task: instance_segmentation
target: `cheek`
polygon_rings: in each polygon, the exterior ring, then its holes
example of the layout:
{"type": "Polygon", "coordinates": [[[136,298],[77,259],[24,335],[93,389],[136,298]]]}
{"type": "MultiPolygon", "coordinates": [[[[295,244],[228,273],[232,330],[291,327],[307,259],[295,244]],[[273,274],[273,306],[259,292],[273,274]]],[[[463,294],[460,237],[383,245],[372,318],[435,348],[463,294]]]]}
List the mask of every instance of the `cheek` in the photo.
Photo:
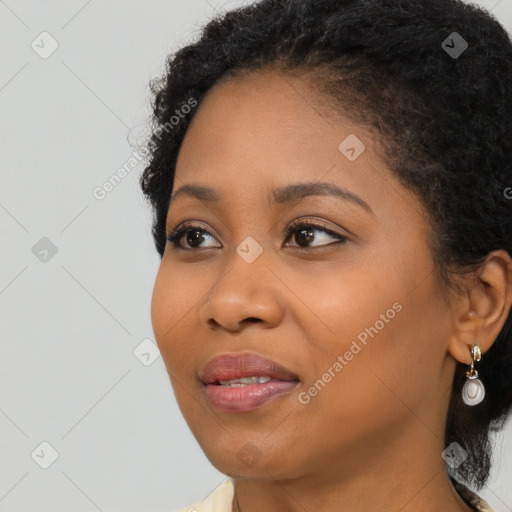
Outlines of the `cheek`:
{"type": "Polygon", "coordinates": [[[167,368],[179,366],[187,352],[179,341],[185,339],[183,334],[187,329],[191,332],[190,322],[196,311],[192,306],[198,302],[201,293],[196,293],[197,299],[191,296],[195,294],[192,287],[183,282],[175,272],[169,271],[163,262],[158,272],[154,285],[151,303],[151,319],[156,341],[167,368]]]}
{"type": "MultiPolygon", "coordinates": [[[[429,337],[418,332],[412,316],[408,317],[413,305],[407,301],[399,311],[383,327],[370,316],[364,327],[354,325],[352,331],[365,336],[339,336],[337,345],[330,345],[331,362],[327,364],[323,356],[308,380],[306,391],[313,396],[300,412],[311,425],[311,430],[322,434],[326,442],[315,441],[316,447],[327,455],[334,445],[343,450],[359,450],[362,444],[366,446],[374,440],[377,444],[384,438],[391,438],[396,430],[414,419],[415,411],[420,410],[432,391],[432,374],[429,365],[431,361],[426,345],[429,337]]],[[[361,322],[363,317],[358,317],[356,324],[361,322]]],[[[303,394],[302,400],[307,399],[303,394]]]]}
{"type": "Polygon", "coordinates": [[[303,303],[308,306],[309,312],[301,304],[297,310],[296,321],[301,324],[302,331],[309,333],[308,339],[322,352],[342,354],[349,349],[352,341],[358,339],[363,343],[373,335],[379,333],[377,337],[382,338],[380,333],[386,331],[391,323],[396,323],[402,309],[400,300],[405,294],[393,280],[388,269],[371,265],[365,265],[360,260],[357,264],[344,261],[336,266],[332,265],[324,275],[316,272],[309,281],[301,277],[294,277],[293,288],[299,298],[305,297],[303,303]]]}
{"type": "Polygon", "coordinates": [[[427,279],[412,293],[383,293],[373,298],[372,306],[362,315],[354,310],[354,321],[347,330],[351,333],[348,338],[343,337],[343,347],[339,347],[338,351],[346,361],[339,380],[328,399],[332,403],[337,404],[336,413],[340,421],[348,421],[352,418],[360,418],[361,428],[373,428],[377,425],[390,427],[405,421],[419,409],[435,407],[435,400],[439,398],[441,376],[444,358],[446,351],[445,342],[448,329],[448,317],[435,293],[431,280],[427,279]]]}
{"type": "MultiPolygon", "coordinates": [[[[164,264],[159,270],[156,278],[151,301],[151,317],[154,335],[172,385],[177,403],[186,421],[194,417],[195,400],[191,400],[191,386],[197,386],[195,370],[195,359],[197,355],[197,347],[200,342],[196,337],[191,338],[197,330],[198,307],[204,294],[204,289],[199,289],[188,279],[164,264]]],[[[201,421],[196,418],[193,422],[201,421]]]]}
{"type": "Polygon", "coordinates": [[[163,268],[161,266],[156,277],[153,289],[151,304],[151,319],[154,333],[158,344],[160,348],[163,343],[165,328],[169,320],[169,312],[173,311],[172,306],[172,295],[169,287],[165,285],[165,280],[163,268]]]}
{"type": "MultiPolygon", "coordinates": [[[[432,390],[432,379],[439,382],[449,326],[449,315],[439,294],[428,258],[420,259],[401,249],[401,258],[394,258],[393,250],[382,248],[380,257],[374,256],[358,263],[352,270],[347,264],[340,271],[331,273],[332,279],[317,279],[314,309],[322,321],[314,321],[319,328],[313,330],[313,320],[309,326],[303,325],[311,341],[309,360],[313,363],[308,384],[312,384],[329,370],[336,375],[321,393],[326,399],[315,400],[319,408],[334,406],[340,419],[362,418],[380,411],[381,419],[394,420],[390,411],[409,412],[405,404],[412,407],[428,397],[432,390]],[[334,367],[339,355],[345,360],[334,367]],[[329,336],[317,336],[325,331],[329,336]]],[[[331,379],[328,373],[325,380],[331,379]]]]}

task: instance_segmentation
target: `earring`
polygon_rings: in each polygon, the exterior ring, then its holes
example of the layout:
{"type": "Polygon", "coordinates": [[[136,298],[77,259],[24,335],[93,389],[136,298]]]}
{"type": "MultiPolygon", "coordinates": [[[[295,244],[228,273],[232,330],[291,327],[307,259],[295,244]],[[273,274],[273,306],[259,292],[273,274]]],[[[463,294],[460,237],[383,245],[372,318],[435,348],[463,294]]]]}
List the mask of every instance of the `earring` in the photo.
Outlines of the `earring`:
{"type": "Polygon", "coordinates": [[[481,360],[481,351],[479,345],[472,345],[470,349],[472,359],[470,369],[466,373],[467,379],[462,390],[462,397],[464,402],[469,406],[473,406],[479,403],[484,399],[485,393],[485,389],[482,382],[478,378],[478,371],[474,369],[474,363],[481,360]]]}

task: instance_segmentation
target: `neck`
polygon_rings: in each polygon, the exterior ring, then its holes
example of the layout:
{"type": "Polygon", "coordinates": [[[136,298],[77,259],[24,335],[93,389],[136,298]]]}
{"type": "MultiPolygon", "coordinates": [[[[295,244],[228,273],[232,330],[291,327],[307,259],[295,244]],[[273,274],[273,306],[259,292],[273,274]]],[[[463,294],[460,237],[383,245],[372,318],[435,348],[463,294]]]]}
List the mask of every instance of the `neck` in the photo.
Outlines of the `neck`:
{"type": "Polygon", "coordinates": [[[329,464],[307,474],[284,478],[280,478],[265,471],[256,477],[233,478],[235,491],[232,504],[232,512],[254,512],[263,510],[270,512],[315,510],[315,512],[366,512],[370,510],[393,510],[404,512],[472,512],[472,508],[466,504],[451,485],[441,454],[443,450],[442,442],[418,421],[420,427],[411,438],[405,437],[403,446],[388,445],[378,453],[372,449],[366,452],[356,449],[356,456],[345,457],[341,463],[332,462],[341,458],[333,457],[329,464]]]}

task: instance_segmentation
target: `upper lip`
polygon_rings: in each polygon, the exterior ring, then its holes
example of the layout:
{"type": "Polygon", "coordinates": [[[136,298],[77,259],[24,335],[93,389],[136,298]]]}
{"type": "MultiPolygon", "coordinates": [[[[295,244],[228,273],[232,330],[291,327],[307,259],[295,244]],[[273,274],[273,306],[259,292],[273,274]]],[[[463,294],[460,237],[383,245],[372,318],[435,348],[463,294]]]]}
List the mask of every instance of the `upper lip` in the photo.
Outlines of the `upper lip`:
{"type": "Polygon", "coordinates": [[[259,376],[267,376],[277,379],[287,381],[300,380],[297,376],[274,361],[254,353],[245,352],[243,353],[228,353],[220,354],[210,359],[200,372],[198,377],[206,384],[211,384],[223,380],[231,380],[244,377],[259,376]]]}

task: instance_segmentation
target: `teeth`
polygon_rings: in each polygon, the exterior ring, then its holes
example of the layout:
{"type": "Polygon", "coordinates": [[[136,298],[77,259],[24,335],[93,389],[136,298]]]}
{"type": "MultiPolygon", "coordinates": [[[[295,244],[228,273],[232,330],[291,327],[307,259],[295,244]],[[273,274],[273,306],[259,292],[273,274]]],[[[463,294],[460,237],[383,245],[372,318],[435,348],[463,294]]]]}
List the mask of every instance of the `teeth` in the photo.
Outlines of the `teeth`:
{"type": "Polygon", "coordinates": [[[267,376],[255,376],[251,377],[246,377],[230,380],[222,380],[218,383],[223,386],[234,387],[240,387],[252,384],[261,383],[265,383],[271,380],[271,377],[267,376]]]}

